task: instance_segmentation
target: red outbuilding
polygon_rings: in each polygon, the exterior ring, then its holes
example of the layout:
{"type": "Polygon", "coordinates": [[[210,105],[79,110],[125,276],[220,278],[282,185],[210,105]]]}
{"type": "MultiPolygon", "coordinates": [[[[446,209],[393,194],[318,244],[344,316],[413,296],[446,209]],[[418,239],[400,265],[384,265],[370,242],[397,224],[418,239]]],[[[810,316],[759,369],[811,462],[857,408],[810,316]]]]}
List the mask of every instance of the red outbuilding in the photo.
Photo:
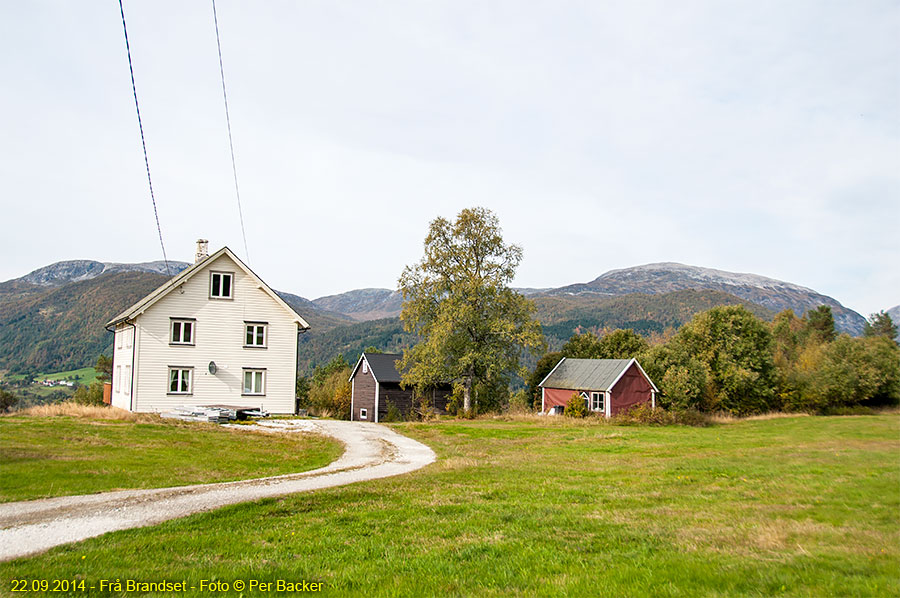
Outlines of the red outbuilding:
{"type": "Polygon", "coordinates": [[[658,390],[636,359],[573,359],[564,357],[544,379],[540,384],[542,392],[542,413],[560,413],[574,393],[579,394],[587,403],[588,409],[608,417],[627,410],[637,405],[648,403],[655,409],[655,397],[658,390]]]}

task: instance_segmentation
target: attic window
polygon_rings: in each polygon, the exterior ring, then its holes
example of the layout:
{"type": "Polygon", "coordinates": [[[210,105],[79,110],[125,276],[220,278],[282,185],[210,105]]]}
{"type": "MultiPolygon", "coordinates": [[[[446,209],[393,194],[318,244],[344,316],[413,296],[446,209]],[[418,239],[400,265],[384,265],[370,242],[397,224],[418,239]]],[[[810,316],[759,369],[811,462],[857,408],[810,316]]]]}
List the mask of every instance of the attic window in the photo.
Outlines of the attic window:
{"type": "Polygon", "coordinates": [[[362,365],[362,371],[364,374],[368,373],[368,364],[366,360],[364,358],[362,365]]]}
{"type": "Polygon", "coordinates": [[[231,299],[233,296],[233,273],[211,272],[210,283],[210,297],[217,299],[231,299]]]}

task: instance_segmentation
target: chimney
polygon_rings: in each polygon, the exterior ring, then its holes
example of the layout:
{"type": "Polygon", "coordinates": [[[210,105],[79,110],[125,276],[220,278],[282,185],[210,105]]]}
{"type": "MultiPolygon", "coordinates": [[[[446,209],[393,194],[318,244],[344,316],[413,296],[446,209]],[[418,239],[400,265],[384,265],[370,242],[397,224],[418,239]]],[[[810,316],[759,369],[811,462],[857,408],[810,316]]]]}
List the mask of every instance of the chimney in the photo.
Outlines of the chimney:
{"type": "Polygon", "coordinates": [[[204,239],[198,239],[196,243],[197,244],[195,258],[195,263],[198,263],[204,259],[208,257],[208,240],[204,239]]]}

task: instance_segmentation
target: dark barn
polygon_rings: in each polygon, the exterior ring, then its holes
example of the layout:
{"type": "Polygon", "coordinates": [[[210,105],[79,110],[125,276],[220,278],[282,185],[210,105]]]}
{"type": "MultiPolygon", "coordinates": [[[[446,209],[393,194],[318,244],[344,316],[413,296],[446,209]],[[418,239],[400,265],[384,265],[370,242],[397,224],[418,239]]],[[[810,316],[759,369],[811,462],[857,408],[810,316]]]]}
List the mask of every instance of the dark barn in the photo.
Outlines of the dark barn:
{"type": "Polygon", "coordinates": [[[655,397],[658,390],[639,364],[636,359],[579,359],[563,358],[539,385],[542,390],[542,412],[546,413],[555,408],[555,413],[565,406],[573,394],[578,394],[586,401],[589,410],[608,417],[627,410],[637,405],[648,403],[655,409],[655,397]]]}
{"type": "MultiPolygon", "coordinates": [[[[401,388],[401,374],[397,369],[397,363],[402,358],[402,354],[378,353],[363,353],[352,371],[350,379],[352,385],[351,398],[351,420],[377,422],[381,421],[385,418],[390,404],[396,407],[405,419],[415,407],[415,391],[411,388],[401,388]]],[[[447,402],[452,391],[452,385],[446,384],[430,390],[426,397],[435,411],[442,414],[446,412],[447,402]]]]}

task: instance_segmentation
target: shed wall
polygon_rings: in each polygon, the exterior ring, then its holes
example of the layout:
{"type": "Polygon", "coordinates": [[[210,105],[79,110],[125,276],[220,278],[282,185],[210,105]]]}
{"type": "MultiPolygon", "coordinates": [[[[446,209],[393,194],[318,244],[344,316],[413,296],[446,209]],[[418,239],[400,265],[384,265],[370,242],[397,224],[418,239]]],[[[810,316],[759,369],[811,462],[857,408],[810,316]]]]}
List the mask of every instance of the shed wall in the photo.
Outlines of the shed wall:
{"type": "Polygon", "coordinates": [[[375,422],[375,399],[376,383],[370,369],[364,374],[361,367],[357,369],[352,381],[352,402],[351,421],[366,421],[375,422]],[[363,420],[359,417],[360,413],[360,409],[367,409],[367,418],[363,420]]]}
{"type": "Polygon", "coordinates": [[[650,403],[652,388],[635,363],[633,363],[611,389],[611,415],[615,415],[643,403],[650,403]]]}

